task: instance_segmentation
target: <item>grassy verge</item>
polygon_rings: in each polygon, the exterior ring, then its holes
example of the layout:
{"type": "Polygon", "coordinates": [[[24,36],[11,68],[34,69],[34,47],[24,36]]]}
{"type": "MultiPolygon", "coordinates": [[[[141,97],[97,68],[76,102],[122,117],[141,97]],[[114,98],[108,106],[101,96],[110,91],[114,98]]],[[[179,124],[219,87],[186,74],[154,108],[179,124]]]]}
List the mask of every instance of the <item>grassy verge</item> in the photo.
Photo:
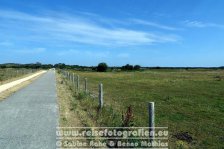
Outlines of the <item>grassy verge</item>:
{"type": "Polygon", "coordinates": [[[59,107],[60,117],[60,127],[81,127],[82,125],[78,117],[77,112],[77,107],[76,109],[77,102],[76,104],[74,93],[70,86],[69,86],[67,81],[63,79],[61,75],[59,74],[58,73],[56,77],[57,83],[57,91],[59,107]]]}
{"type": "MultiPolygon", "coordinates": [[[[59,127],[80,127],[93,126],[91,122],[90,124],[88,121],[89,120],[85,118],[86,116],[86,114],[82,109],[79,103],[79,100],[77,100],[77,96],[75,91],[70,83],[66,80],[65,80],[61,74],[56,73],[57,93],[58,97],[59,111],[59,127]]],[[[87,142],[87,140],[83,140],[73,139],[68,140],[63,138],[61,141],[63,142],[63,145],[60,147],[65,147],[65,145],[70,143],[73,141],[78,141],[87,142]]],[[[65,129],[60,129],[63,130],[65,129]]]]}

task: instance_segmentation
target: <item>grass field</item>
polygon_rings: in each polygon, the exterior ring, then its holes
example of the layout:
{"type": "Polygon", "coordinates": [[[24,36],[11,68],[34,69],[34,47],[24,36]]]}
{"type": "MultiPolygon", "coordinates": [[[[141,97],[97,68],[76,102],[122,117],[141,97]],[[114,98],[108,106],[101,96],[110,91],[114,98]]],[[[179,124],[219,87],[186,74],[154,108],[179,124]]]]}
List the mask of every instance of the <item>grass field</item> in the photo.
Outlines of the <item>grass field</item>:
{"type": "Polygon", "coordinates": [[[91,72],[69,71],[71,72],[80,75],[80,84],[82,88],[84,83],[84,78],[88,78],[88,87],[89,91],[97,95],[98,85],[101,82],[104,86],[104,98],[105,106],[100,116],[96,113],[97,101],[99,100],[93,100],[81,94],[77,95],[77,99],[87,98],[87,100],[80,100],[73,105],[76,107],[80,107],[79,112],[83,112],[86,116],[82,118],[84,123],[89,123],[83,125],[106,126],[121,126],[122,121],[121,116],[123,111],[124,113],[130,104],[133,108],[133,113],[134,117],[132,126],[148,126],[147,102],[154,101],[155,103],[156,126],[169,126],[169,146],[172,148],[222,148],[224,145],[224,70],[154,70],[139,72],[109,72],[103,73],[91,72]],[[179,137],[173,137],[179,135],[187,135],[188,137],[192,137],[192,140],[181,140],[179,137]],[[92,120],[92,124],[88,122],[92,120]]]}

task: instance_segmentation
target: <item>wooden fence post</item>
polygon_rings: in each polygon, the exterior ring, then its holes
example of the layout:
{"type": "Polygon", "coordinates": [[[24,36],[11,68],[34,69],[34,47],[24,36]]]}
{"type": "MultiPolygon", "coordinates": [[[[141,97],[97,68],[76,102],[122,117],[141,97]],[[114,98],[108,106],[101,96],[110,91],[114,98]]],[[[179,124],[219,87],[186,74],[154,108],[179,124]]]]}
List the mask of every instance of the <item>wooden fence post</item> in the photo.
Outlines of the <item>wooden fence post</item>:
{"type": "Polygon", "coordinates": [[[71,74],[69,72],[68,79],[69,80],[70,80],[70,76],[71,74]]]}
{"type": "Polygon", "coordinates": [[[154,119],[155,121],[154,110],[155,112],[154,107],[154,102],[150,102],[148,103],[148,107],[149,121],[149,134],[152,134],[153,136],[150,135],[150,139],[149,139],[151,144],[152,144],[154,137],[154,133],[155,129],[154,131],[155,127],[154,129],[155,126],[154,119]]]}
{"type": "Polygon", "coordinates": [[[101,109],[103,106],[103,84],[101,82],[99,85],[99,108],[101,109]]]}
{"type": "Polygon", "coordinates": [[[85,78],[85,82],[84,86],[85,90],[85,93],[87,93],[87,78],[85,78]]]}
{"type": "Polygon", "coordinates": [[[70,81],[71,74],[69,72],[68,80],[70,81]]]}
{"type": "Polygon", "coordinates": [[[69,81],[72,82],[72,74],[70,74],[69,81]]]}
{"type": "Polygon", "coordinates": [[[68,77],[68,81],[70,81],[70,78],[71,74],[69,73],[68,77]]]}
{"type": "Polygon", "coordinates": [[[72,83],[75,84],[75,77],[73,72],[72,79],[72,83]]]}
{"type": "Polygon", "coordinates": [[[77,91],[79,91],[79,75],[77,75],[77,91]]]}

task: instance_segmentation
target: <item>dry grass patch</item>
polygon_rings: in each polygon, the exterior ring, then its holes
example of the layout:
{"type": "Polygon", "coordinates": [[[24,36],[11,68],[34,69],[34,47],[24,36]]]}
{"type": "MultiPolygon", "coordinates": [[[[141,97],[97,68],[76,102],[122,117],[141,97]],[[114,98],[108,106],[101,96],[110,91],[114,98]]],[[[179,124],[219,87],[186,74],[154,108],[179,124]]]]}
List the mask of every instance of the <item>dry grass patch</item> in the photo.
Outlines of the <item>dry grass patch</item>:
{"type": "Polygon", "coordinates": [[[78,117],[77,112],[74,108],[72,105],[74,104],[72,102],[73,98],[74,98],[72,93],[65,81],[63,80],[61,75],[57,74],[56,76],[57,84],[57,91],[59,107],[60,119],[60,127],[82,127],[82,125],[78,117]],[[73,111],[75,110],[75,112],[73,111]]]}

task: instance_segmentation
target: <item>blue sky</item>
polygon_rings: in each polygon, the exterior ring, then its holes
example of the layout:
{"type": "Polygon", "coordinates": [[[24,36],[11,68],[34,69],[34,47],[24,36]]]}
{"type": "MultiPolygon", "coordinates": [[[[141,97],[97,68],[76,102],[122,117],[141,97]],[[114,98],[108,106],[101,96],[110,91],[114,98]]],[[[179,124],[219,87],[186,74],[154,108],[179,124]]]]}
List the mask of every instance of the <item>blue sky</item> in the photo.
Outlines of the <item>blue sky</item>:
{"type": "Polygon", "coordinates": [[[37,62],[54,64],[61,62],[68,64],[89,65],[96,65],[100,62],[106,62],[111,66],[118,66],[126,64],[139,64],[143,66],[224,66],[224,21],[223,17],[224,13],[224,0],[120,0],[40,0],[36,1],[26,0],[0,0],[0,63],[16,62],[17,63],[32,63],[37,62]]]}

